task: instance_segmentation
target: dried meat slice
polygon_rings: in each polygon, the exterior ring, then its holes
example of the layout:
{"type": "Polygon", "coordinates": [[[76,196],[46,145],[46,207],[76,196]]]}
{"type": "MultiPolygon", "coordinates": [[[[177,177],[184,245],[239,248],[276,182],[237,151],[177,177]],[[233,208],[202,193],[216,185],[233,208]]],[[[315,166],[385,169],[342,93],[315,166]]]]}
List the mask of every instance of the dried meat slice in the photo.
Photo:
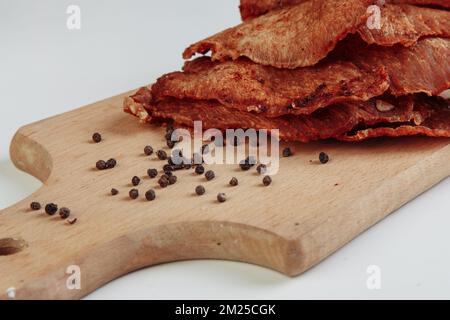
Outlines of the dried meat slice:
{"type": "Polygon", "coordinates": [[[281,68],[294,68],[314,65],[326,56],[347,34],[356,32],[357,28],[366,21],[368,16],[367,9],[372,0],[320,0],[316,1],[309,1],[284,9],[272,12],[224,31],[193,45],[186,49],[183,55],[187,60],[197,53],[205,54],[211,50],[213,60],[223,61],[229,59],[235,59],[244,56],[259,64],[269,65],[281,68]]]}
{"type": "Polygon", "coordinates": [[[415,93],[425,93],[430,96],[438,95],[443,91],[450,88],[450,39],[446,38],[425,38],[416,42],[416,45],[407,48],[402,46],[388,47],[378,47],[370,46],[357,39],[348,39],[348,43],[343,43],[341,48],[337,48],[336,52],[342,59],[343,56],[362,68],[381,66],[385,67],[388,73],[391,82],[389,92],[396,96],[400,96],[415,93]],[[347,48],[354,48],[352,51],[347,48]]]}
{"type": "Polygon", "coordinates": [[[206,100],[195,101],[191,100],[179,100],[170,98],[156,103],[152,102],[150,88],[142,88],[134,95],[125,100],[125,111],[139,117],[143,121],[149,121],[163,119],[169,119],[183,126],[192,127],[194,121],[201,121],[204,129],[214,128],[222,130],[233,128],[247,128],[272,130],[278,129],[281,140],[307,142],[315,140],[341,137],[357,126],[368,125],[375,125],[379,123],[399,123],[413,121],[423,121],[422,117],[413,110],[416,97],[410,96],[399,99],[387,96],[360,103],[346,103],[319,110],[311,115],[299,116],[287,116],[276,118],[269,118],[251,113],[231,110],[216,101],[206,100]]]}
{"type": "Polygon", "coordinates": [[[413,46],[420,38],[433,36],[450,37],[450,12],[448,11],[429,8],[425,8],[408,5],[386,5],[379,10],[381,15],[380,24],[381,29],[373,28],[369,28],[365,23],[357,30],[362,39],[369,44],[375,44],[383,46],[391,46],[397,44],[401,44],[405,46],[413,46]]]}
{"type": "Polygon", "coordinates": [[[271,11],[292,5],[297,4],[304,2],[309,0],[240,0],[240,10],[242,19],[245,20],[251,19],[265,14],[271,11]]]}
{"type": "Polygon", "coordinates": [[[202,100],[216,100],[228,107],[250,112],[261,113],[268,117],[277,117],[287,114],[309,114],[316,110],[338,102],[353,101],[365,101],[382,94],[389,88],[389,78],[383,66],[374,68],[365,66],[361,68],[350,62],[341,61],[321,63],[314,67],[292,69],[280,69],[256,64],[247,59],[242,58],[236,61],[212,62],[207,56],[187,63],[183,72],[175,72],[161,77],[152,87],[153,98],[158,101],[171,97],[181,100],[187,99],[202,100]]]}
{"type": "MultiPolygon", "coordinates": [[[[271,11],[279,9],[311,0],[240,0],[240,10],[242,19],[245,20],[251,19],[265,14],[271,11]]],[[[407,4],[420,5],[427,6],[425,5],[437,6],[445,8],[450,8],[450,0],[389,0],[384,3],[407,4]]],[[[382,3],[382,1],[376,1],[373,3],[382,3]]]]}
{"type": "Polygon", "coordinates": [[[428,99],[430,100],[423,100],[419,103],[416,103],[415,108],[420,110],[415,111],[425,117],[423,117],[422,121],[414,121],[407,123],[399,123],[395,125],[381,125],[371,128],[366,128],[352,131],[342,136],[338,137],[338,140],[350,142],[358,142],[372,138],[383,137],[390,137],[409,136],[422,135],[432,137],[450,137],[450,110],[448,102],[428,99]]]}
{"type": "Polygon", "coordinates": [[[281,69],[255,64],[247,59],[241,58],[235,61],[213,62],[206,56],[186,63],[184,71],[172,73],[160,78],[152,88],[152,94],[156,101],[171,97],[178,99],[217,100],[226,106],[244,111],[250,111],[260,113],[270,117],[276,117],[287,114],[309,114],[316,110],[334,103],[360,100],[364,101],[382,94],[388,89],[393,95],[400,96],[415,93],[425,93],[429,95],[437,95],[450,87],[450,39],[438,38],[429,38],[421,39],[412,47],[397,46],[389,47],[369,46],[356,36],[342,42],[332,55],[315,66],[295,69],[281,69]]]}
{"type": "Polygon", "coordinates": [[[184,58],[188,59],[196,53],[206,53],[212,50],[212,59],[222,61],[229,59],[237,59],[244,56],[259,64],[291,69],[313,65],[325,57],[335,47],[337,43],[349,34],[357,32],[367,43],[388,46],[399,44],[406,46],[413,46],[420,38],[433,36],[450,37],[450,11],[407,5],[387,5],[381,8],[380,30],[376,24],[368,25],[367,18],[375,13],[369,10],[370,1],[352,0],[317,0],[304,2],[281,10],[276,10],[264,16],[254,19],[210,37],[191,46],[184,52],[184,58]]]}

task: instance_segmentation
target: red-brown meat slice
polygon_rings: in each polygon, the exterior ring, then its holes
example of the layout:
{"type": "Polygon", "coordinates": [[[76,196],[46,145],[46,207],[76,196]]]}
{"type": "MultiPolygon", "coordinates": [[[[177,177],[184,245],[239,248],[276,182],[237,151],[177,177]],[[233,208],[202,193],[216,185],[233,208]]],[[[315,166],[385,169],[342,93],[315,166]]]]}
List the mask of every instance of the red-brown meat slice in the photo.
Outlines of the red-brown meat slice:
{"type": "Polygon", "coordinates": [[[194,121],[201,121],[204,129],[214,128],[222,130],[233,128],[274,129],[279,129],[280,139],[288,141],[298,141],[307,142],[315,140],[342,137],[348,132],[360,126],[371,126],[381,123],[406,123],[411,121],[415,123],[421,123],[427,118],[426,107],[423,112],[413,111],[414,105],[421,102],[424,98],[417,96],[411,96],[398,99],[388,96],[361,103],[346,103],[319,110],[311,115],[299,116],[287,116],[276,118],[269,118],[251,113],[232,110],[215,101],[200,101],[168,99],[152,104],[151,93],[148,88],[142,88],[134,95],[125,100],[125,111],[138,116],[143,121],[147,121],[163,119],[170,119],[183,126],[192,127],[194,121]]]}
{"type": "MultiPolygon", "coordinates": [[[[240,0],[240,6],[241,16],[243,20],[251,19],[265,14],[271,11],[279,9],[304,2],[310,0],[240,0]]],[[[446,8],[450,8],[450,0],[392,0],[384,2],[389,3],[404,4],[425,5],[431,5],[440,6],[446,8]]]]}
{"type": "Polygon", "coordinates": [[[244,56],[257,63],[282,68],[290,69],[314,65],[326,56],[335,47],[337,43],[351,33],[359,32],[360,36],[368,43],[389,46],[400,44],[407,46],[414,45],[418,39],[431,36],[450,37],[450,11],[407,5],[387,5],[381,8],[381,29],[377,29],[376,25],[367,26],[367,17],[375,13],[367,10],[371,1],[353,0],[314,0],[271,12],[265,15],[224,31],[197,43],[189,47],[184,54],[184,58],[188,59],[196,53],[206,53],[212,50],[212,59],[222,61],[230,59],[234,60],[244,56]]]}
{"type": "Polygon", "coordinates": [[[372,128],[366,128],[359,130],[355,130],[340,137],[337,138],[342,141],[355,142],[361,141],[372,138],[381,137],[393,137],[406,136],[423,135],[431,137],[450,137],[450,112],[449,105],[443,100],[437,102],[429,99],[424,99],[415,104],[415,113],[421,115],[423,121],[414,121],[407,123],[399,123],[395,125],[383,125],[372,128]]]}
{"type": "Polygon", "coordinates": [[[152,88],[153,97],[157,101],[170,97],[178,99],[215,100],[226,106],[244,111],[251,111],[263,114],[269,117],[276,117],[287,114],[309,114],[316,110],[334,103],[349,101],[364,101],[382,94],[388,89],[393,95],[400,96],[415,93],[425,93],[429,95],[437,95],[450,87],[450,39],[438,38],[429,38],[421,39],[412,47],[397,46],[391,47],[369,46],[356,36],[342,42],[331,56],[315,66],[295,69],[281,69],[259,65],[242,58],[235,61],[215,62],[205,57],[186,63],[184,71],[169,74],[160,78],[152,88]]]}
{"type": "Polygon", "coordinates": [[[290,70],[259,65],[245,59],[223,62],[212,62],[209,58],[203,57],[186,64],[183,72],[177,72],[166,75],[159,79],[152,87],[152,94],[156,102],[171,97],[180,100],[188,99],[201,100],[216,100],[225,106],[243,111],[251,111],[264,114],[269,117],[276,117],[287,114],[309,114],[318,109],[334,103],[349,101],[365,101],[373,97],[381,95],[389,88],[388,76],[383,66],[358,68],[354,63],[342,61],[322,63],[317,66],[290,70]]]}
{"type": "Polygon", "coordinates": [[[390,85],[389,92],[396,96],[415,93],[425,93],[430,96],[434,96],[439,94],[450,87],[450,39],[446,38],[425,38],[416,42],[416,45],[407,48],[402,46],[388,47],[369,46],[357,39],[349,39],[348,43],[343,43],[341,48],[336,49],[341,57],[343,56],[362,68],[382,66],[386,68],[390,78],[390,85]],[[348,47],[358,48],[350,51],[348,47]]]}
{"type": "Polygon", "coordinates": [[[356,31],[358,27],[367,20],[367,8],[372,0],[318,0],[316,1],[308,1],[295,6],[273,12],[226,30],[193,45],[186,49],[183,56],[187,60],[196,53],[204,54],[211,50],[213,60],[223,61],[229,59],[235,59],[244,56],[259,64],[269,65],[281,68],[294,68],[314,65],[326,56],[336,45],[342,39],[348,34],[356,31]]]}
{"type": "Polygon", "coordinates": [[[364,41],[370,44],[375,44],[383,46],[391,46],[397,44],[401,44],[405,46],[410,46],[415,44],[421,37],[432,36],[450,37],[450,12],[448,11],[429,8],[422,8],[410,5],[387,5],[382,7],[380,12],[381,16],[381,29],[371,28],[364,24],[358,29],[358,33],[364,41]]]}

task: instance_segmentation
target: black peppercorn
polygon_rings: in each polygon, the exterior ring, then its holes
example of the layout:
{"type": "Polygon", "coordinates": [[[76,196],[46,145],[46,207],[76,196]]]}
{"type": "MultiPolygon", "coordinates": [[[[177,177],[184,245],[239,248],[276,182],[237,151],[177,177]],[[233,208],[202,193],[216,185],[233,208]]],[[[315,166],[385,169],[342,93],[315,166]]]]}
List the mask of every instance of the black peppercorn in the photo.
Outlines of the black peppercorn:
{"type": "Polygon", "coordinates": [[[106,163],[106,167],[107,169],[111,169],[115,167],[117,165],[117,161],[114,159],[109,159],[106,163]]]}
{"type": "Polygon", "coordinates": [[[168,141],[172,139],[173,129],[168,129],[165,135],[165,140],[168,141]]]}
{"type": "Polygon", "coordinates": [[[120,192],[116,189],[115,188],[111,189],[111,195],[114,196],[118,195],[119,193],[120,192]]]}
{"type": "Polygon", "coordinates": [[[226,200],[226,195],[223,193],[219,193],[217,197],[217,200],[221,203],[225,202],[226,200]]]}
{"type": "Polygon", "coordinates": [[[139,177],[135,176],[134,176],[131,181],[132,181],[132,185],[134,186],[138,186],[139,185],[141,180],[140,179],[139,177]]]}
{"type": "Polygon", "coordinates": [[[270,176],[266,176],[263,178],[263,182],[264,186],[269,186],[272,182],[272,178],[270,176]]]}
{"type": "Polygon", "coordinates": [[[45,206],[45,211],[47,214],[52,216],[53,215],[58,211],[58,207],[57,205],[53,203],[50,203],[45,206]]]}
{"type": "Polygon", "coordinates": [[[267,171],[267,166],[263,164],[261,164],[257,166],[257,172],[260,174],[265,174],[267,171]]]}
{"type": "Polygon", "coordinates": [[[163,166],[163,171],[165,172],[169,172],[174,171],[174,166],[169,164],[167,164],[163,166]]]}
{"type": "Polygon", "coordinates": [[[154,178],[158,175],[158,173],[157,169],[148,169],[147,172],[148,176],[153,179],[154,178]]]}
{"type": "Polygon", "coordinates": [[[170,171],[168,171],[164,173],[161,177],[166,179],[168,180],[172,175],[173,177],[173,173],[170,171]]]}
{"type": "Polygon", "coordinates": [[[161,160],[167,160],[167,153],[163,150],[159,150],[157,153],[157,157],[161,160]]]}
{"type": "Polygon", "coordinates": [[[324,152],[321,152],[319,155],[319,159],[322,164],[325,164],[329,162],[329,155],[324,152]]]}
{"type": "Polygon", "coordinates": [[[155,200],[156,196],[155,190],[151,189],[146,192],[145,196],[148,201],[152,201],[155,200]]]}
{"type": "Polygon", "coordinates": [[[131,189],[129,193],[130,198],[134,200],[138,198],[139,196],[139,191],[136,189],[131,189]]]}
{"type": "Polygon", "coordinates": [[[105,170],[107,167],[107,165],[105,161],[101,160],[99,160],[96,164],[96,168],[99,170],[105,170]]]}
{"type": "Polygon", "coordinates": [[[205,172],[205,168],[201,165],[197,166],[195,169],[195,173],[199,175],[201,175],[205,172]]]}
{"type": "Polygon", "coordinates": [[[206,172],[205,175],[206,180],[209,181],[213,180],[215,177],[215,173],[211,170],[210,170],[206,172]]]}
{"type": "Polygon", "coordinates": [[[30,205],[31,210],[37,211],[41,209],[41,204],[37,202],[32,202],[30,205]]]}
{"type": "Polygon", "coordinates": [[[145,147],[144,150],[145,155],[149,156],[153,154],[154,151],[152,147],[148,145],[148,146],[145,147]]]}
{"type": "Polygon", "coordinates": [[[206,191],[204,187],[200,185],[198,186],[197,186],[195,190],[196,194],[200,196],[200,195],[204,195],[206,191]]]}
{"type": "Polygon", "coordinates": [[[188,170],[192,168],[192,164],[189,163],[185,163],[183,166],[184,169],[188,170]]]}
{"type": "Polygon", "coordinates": [[[96,133],[93,134],[92,139],[95,143],[97,143],[101,142],[102,138],[101,134],[96,132],[96,133]]]}
{"type": "Polygon", "coordinates": [[[293,153],[291,149],[289,148],[285,148],[282,153],[283,155],[283,157],[289,157],[293,155],[293,153]]]}
{"type": "Polygon", "coordinates": [[[164,177],[162,177],[158,180],[158,184],[159,184],[161,188],[166,188],[169,184],[168,178],[167,178],[163,176],[164,177]]]}
{"type": "Polygon", "coordinates": [[[177,181],[177,177],[173,175],[169,177],[168,182],[169,180],[169,185],[172,185],[176,183],[177,181]]]}
{"type": "Polygon", "coordinates": [[[66,219],[70,216],[71,212],[70,209],[64,207],[60,209],[59,214],[61,218],[62,219],[66,219]]]}
{"type": "Polygon", "coordinates": [[[167,140],[166,142],[167,146],[169,149],[173,149],[175,145],[175,142],[171,140],[167,140]]]}
{"type": "Polygon", "coordinates": [[[230,180],[229,184],[232,186],[237,186],[238,184],[238,179],[235,177],[234,177],[230,180]]]}

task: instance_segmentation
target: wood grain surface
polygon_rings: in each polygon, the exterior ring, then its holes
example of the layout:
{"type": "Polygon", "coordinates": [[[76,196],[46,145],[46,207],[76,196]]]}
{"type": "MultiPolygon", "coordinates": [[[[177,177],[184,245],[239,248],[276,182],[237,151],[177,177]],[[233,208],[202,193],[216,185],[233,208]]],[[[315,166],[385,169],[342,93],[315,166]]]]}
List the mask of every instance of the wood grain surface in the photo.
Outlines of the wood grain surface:
{"type": "Polygon", "coordinates": [[[270,187],[264,187],[255,171],[243,172],[235,165],[211,165],[217,178],[209,182],[189,170],[178,172],[178,183],[165,189],[158,187],[156,181],[145,176],[148,168],[161,168],[162,162],[153,157],[144,156],[143,149],[148,143],[156,149],[165,146],[164,129],[148,124],[141,124],[134,118],[122,112],[122,102],[125,94],[20,128],[11,144],[11,158],[17,167],[40,179],[43,183],[42,188],[23,201],[0,212],[0,299],[11,297],[18,299],[75,299],[80,298],[119,276],[150,265],[189,259],[222,259],[248,262],[277,270],[289,276],[296,276],[318,263],[377,222],[450,174],[450,148],[448,140],[422,138],[380,139],[357,144],[348,144],[331,141],[307,144],[290,144],[296,156],[280,159],[280,170],[270,187]],[[71,209],[78,222],[69,226],[57,215],[50,217],[42,211],[34,212],[29,209],[30,201],[53,202],[71,209]],[[68,278],[67,267],[78,265],[81,271],[81,290],[69,290],[66,284],[68,278]],[[95,170],[95,161],[115,157],[119,164],[115,169],[103,171],[95,170]],[[142,178],[139,200],[130,200],[128,196],[134,174],[142,178]],[[327,165],[317,163],[318,153],[325,150],[332,159],[327,165]],[[150,188],[156,189],[157,199],[151,203],[142,196],[150,188]],[[91,136],[94,131],[101,132],[105,140],[98,144],[91,142],[91,136]],[[202,183],[208,191],[201,197],[195,196],[194,188],[202,183]],[[224,191],[229,199],[224,203],[218,203],[215,196],[224,191]],[[239,179],[240,185],[234,188],[227,185],[233,175],[239,179]],[[109,194],[113,186],[121,192],[116,198],[109,194]]]}

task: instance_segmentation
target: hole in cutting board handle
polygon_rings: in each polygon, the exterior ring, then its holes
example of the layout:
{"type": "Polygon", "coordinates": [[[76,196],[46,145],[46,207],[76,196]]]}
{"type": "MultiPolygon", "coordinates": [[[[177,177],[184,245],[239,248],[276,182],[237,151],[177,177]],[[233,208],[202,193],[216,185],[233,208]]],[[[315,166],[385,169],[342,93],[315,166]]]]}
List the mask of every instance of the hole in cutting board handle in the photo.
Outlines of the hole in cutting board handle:
{"type": "Polygon", "coordinates": [[[27,245],[25,241],[20,239],[6,238],[2,239],[0,239],[0,256],[6,256],[15,254],[23,250],[27,245]]]}

